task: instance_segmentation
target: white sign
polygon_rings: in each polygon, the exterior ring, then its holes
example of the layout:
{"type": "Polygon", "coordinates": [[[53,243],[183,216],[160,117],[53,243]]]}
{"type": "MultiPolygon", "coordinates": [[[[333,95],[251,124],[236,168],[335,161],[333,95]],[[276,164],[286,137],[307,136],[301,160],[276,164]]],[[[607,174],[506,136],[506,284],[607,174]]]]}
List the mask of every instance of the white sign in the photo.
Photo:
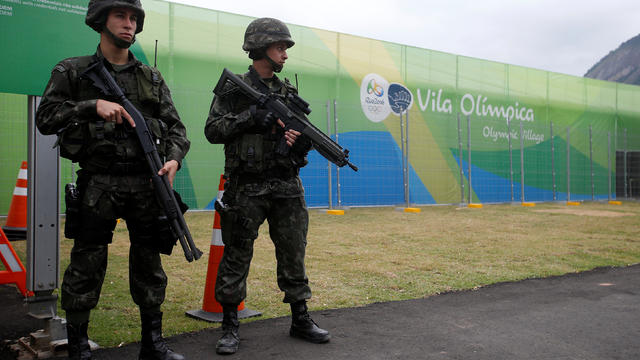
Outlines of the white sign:
{"type": "Polygon", "coordinates": [[[386,79],[376,74],[372,73],[365,76],[361,83],[360,96],[362,109],[366,117],[373,122],[382,122],[391,112],[391,107],[390,107],[387,94],[389,85],[386,79]]]}

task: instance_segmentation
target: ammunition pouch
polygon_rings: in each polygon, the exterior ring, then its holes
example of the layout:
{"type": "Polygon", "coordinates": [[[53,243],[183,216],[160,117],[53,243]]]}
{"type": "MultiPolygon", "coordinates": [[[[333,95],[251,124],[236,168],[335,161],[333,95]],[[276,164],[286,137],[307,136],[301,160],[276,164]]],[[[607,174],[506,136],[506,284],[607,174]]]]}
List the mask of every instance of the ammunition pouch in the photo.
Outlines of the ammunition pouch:
{"type": "Polygon", "coordinates": [[[260,134],[245,134],[242,141],[240,143],[240,148],[239,155],[242,165],[244,163],[245,171],[253,173],[261,172],[264,168],[264,137],[260,134]]]}
{"type": "Polygon", "coordinates": [[[60,149],[60,155],[74,162],[79,162],[89,158],[95,155],[110,155],[116,152],[116,141],[128,138],[130,130],[126,130],[124,126],[109,122],[100,119],[95,121],[81,120],[83,121],[73,120],[71,121],[57,133],[58,139],[56,144],[60,149]]]}
{"type": "Polygon", "coordinates": [[[160,156],[164,156],[166,153],[166,139],[168,135],[168,128],[166,124],[162,121],[156,118],[149,118],[145,117],[146,122],[149,129],[151,131],[156,148],[160,156]]]}
{"type": "Polygon", "coordinates": [[[100,156],[109,156],[115,153],[117,148],[115,132],[115,123],[111,122],[106,122],[101,119],[96,121],[87,122],[88,134],[90,136],[86,140],[86,144],[87,157],[100,156]]]}
{"type": "Polygon", "coordinates": [[[80,194],[75,184],[70,183],[65,186],[65,203],[66,207],[65,214],[66,214],[65,221],[64,236],[69,239],[75,239],[79,235],[81,226],[81,199],[80,194]]]}
{"type": "Polygon", "coordinates": [[[142,66],[138,68],[137,85],[138,91],[138,95],[141,101],[159,102],[159,92],[161,81],[160,73],[155,69],[151,67],[147,66],[142,66]],[[143,76],[139,76],[141,72],[143,76]]]}
{"type": "Polygon", "coordinates": [[[87,131],[86,122],[73,119],[65,127],[58,131],[57,136],[57,141],[54,147],[59,147],[61,156],[74,162],[77,162],[83,159],[86,154],[85,144],[88,136],[87,131]]]}

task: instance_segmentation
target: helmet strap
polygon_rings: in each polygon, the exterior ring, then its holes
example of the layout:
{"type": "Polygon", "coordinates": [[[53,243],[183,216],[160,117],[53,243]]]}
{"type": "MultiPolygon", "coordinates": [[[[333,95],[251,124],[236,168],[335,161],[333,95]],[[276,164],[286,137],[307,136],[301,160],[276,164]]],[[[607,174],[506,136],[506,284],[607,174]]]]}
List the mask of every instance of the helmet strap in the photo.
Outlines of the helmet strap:
{"type": "Polygon", "coordinates": [[[280,73],[283,68],[283,66],[277,63],[270,58],[265,51],[265,55],[264,55],[267,60],[272,67],[273,71],[276,73],[280,73]]]}
{"type": "Polygon", "coordinates": [[[115,46],[119,48],[126,49],[128,49],[136,40],[135,34],[131,42],[129,42],[118,37],[114,34],[105,26],[103,26],[103,30],[113,41],[115,46]]]}

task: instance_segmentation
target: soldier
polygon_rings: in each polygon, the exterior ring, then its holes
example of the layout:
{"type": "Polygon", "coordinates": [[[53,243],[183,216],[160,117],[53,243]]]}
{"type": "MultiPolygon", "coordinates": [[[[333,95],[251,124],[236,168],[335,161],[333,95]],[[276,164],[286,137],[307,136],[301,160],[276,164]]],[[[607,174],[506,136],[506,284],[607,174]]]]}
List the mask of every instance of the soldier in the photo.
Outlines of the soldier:
{"type": "Polygon", "coordinates": [[[145,13],[139,0],[90,0],[85,23],[100,34],[100,41],[95,55],[70,58],[61,61],[53,69],[36,115],[37,126],[43,134],[58,134],[61,155],[80,163],[77,182],[80,198],[77,221],[68,216],[65,232],[75,231],[70,263],[64,274],[61,290],[61,306],[66,311],[69,359],[91,359],[87,333],[90,311],[98,303],[107,265],[108,245],[111,241],[117,218],[125,218],[130,235],[129,270],[130,293],[135,303],[139,306],[141,321],[141,347],[139,359],[162,359],[177,360],[185,357],[168,349],[162,334],[162,318],[161,305],[164,301],[167,278],[161,263],[160,253],[170,253],[176,241],[162,232],[162,228],[166,229],[166,220],[161,219],[162,209],[156,199],[150,177],[150,171],[140,144],[131,127],[135,126],[132,118],[122,106],[101,93],[82,74],[89,65],[96,61],[102,61],[130,100],[143,115],[153,133],[160,155],[167,159],[159,174],[167,174],[172,182],[190,145],[166,84],[159,71],[142,63],[128,50],[144,27],[145,13]]]}
{"type": "MultiPolygon", "coordinates": [[[[269,225],[269,232],[276,249],[278,287],[284,292],[284,302],[290,304],[292,313],[290,335],[316,343],[328,342],[331,334],[317,326],[308,314],[306,302],[311,296],[304,264],[308,218],[303,187],[299,176],[299,169],[307,164],[307,154],[311,147],[309,140],[295,130],[283,130],[284,124],[270,112],[252,103],[230,84],[221,92],[226,95],[214,97],[205,127],[205,135],[211,143],[224,144],[226,185],[222,201],[226,206],[221,212],[221,227],[225,250],[218,271],[215,288],[216,300],[223,305],[222,336],[216,344],[216,353],[231,354],[236,352],[239,345],[237,307],[246,296],[246,281],[253,252],[253,244],[258,235],[258,228],[266,219],[269,225]],[[291,149],[286,156],[277,154],[275,150],[283,135],[291,149]]],[[[250,23],[246,29],[243,48],[254,62],[247,73],[238,76],[262,93],[279,94],[286,103],[287,93],[298,93],[286,78],[283,83],[274,73],[280,73],[287,59],[287,49],[294,45],[288,27],[278,19],[260,18],[250,23]]]]}

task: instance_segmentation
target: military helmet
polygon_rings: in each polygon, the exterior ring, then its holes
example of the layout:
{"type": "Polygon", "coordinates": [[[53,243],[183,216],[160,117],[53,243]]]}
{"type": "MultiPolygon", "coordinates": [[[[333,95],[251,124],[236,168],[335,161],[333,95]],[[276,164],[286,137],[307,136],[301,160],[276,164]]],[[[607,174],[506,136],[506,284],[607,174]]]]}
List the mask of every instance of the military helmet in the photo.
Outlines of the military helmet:
{"type": "Polygon", "coordinates": [[[85,20],[85,23],[97,32],[101,32],[105,24],[108,13],[112,8],[121,7],[130,8],[137,11],[137,26],[135,32],[136,34],[141,32],[143,28],[145,13],[142,7],[140,0],[90,0],[87,13],[85,20]]]}
{"type": "Polygon", "coordinates": [[[277,19],[271,18],[260,18],[251,22],[247,27],[244,38],[244,43],[242,47],[244,51],[251,51],[268,47],[270,44],[282,41],[286,43],[288,47],[292,47],[295,43],[292,39],[288,28],[285,23],[277,19]]]}

